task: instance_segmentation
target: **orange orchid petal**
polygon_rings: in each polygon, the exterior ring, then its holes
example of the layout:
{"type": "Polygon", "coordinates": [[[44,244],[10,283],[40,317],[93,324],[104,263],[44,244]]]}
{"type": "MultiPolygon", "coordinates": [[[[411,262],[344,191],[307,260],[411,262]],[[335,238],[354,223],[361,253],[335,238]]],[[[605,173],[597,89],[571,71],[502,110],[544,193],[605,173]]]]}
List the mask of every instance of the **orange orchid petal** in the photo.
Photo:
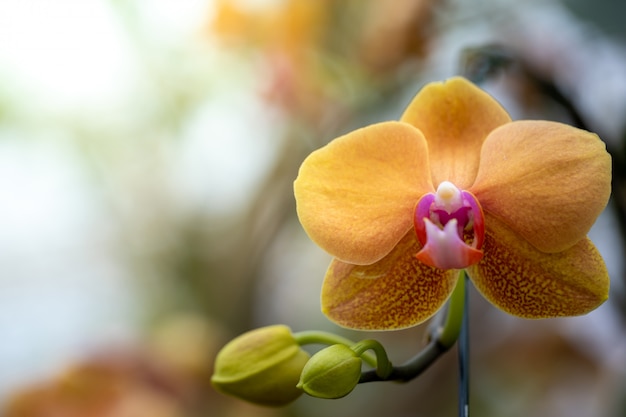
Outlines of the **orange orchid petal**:
{"type": "Polygon", "coordinates": [[[433,182],[435,186],[446,180],[451,182],[461,189],[467,189],[474,181],[479,165],[481,145],[489,133],[497,127],[511,121],[509,116],[496,100],[473,84],[463,78],[455,77],[444,82],[431,83],[427,85],[417,94],[404,113],[401,120],[411,124],[421,130],[428,143],[433,182]]]}
{"type": "Polygon", "coordinates": [[[445,271],[427,266],[416,259],[415,254],[420,248],[413,231],[409,231],[390,254],[375,264],[366,266],[357,266],[334,260],[331,264],[326,275],[322,290],[322,310],[331,320],[344,327],[363,330],[395,330],[409,327],[422,323],[436,313],[450,296],[458,278],[458,271],[454,270],[445,271]]]}
{"type": "Polygon", "coordinates": [[[484,256],[480,263],[466,269],[479,292],[488,300],[501,309],[516,316],[527,318],[540,318],[582,315],[596,308],[608,298],[609,280],[607,269],[599,253],[589,239],[585,238],[564,252],[549,254],[540,252],[501,222],[488,215],[487,219],[487,232],[484,247],[484,256]]]}
{"type": "Polygon", "coordinates": [[[294,185],[298,216],[303,227],[312,240],[336,258],[352,264],[372,264],[387,255],[412,226],[415,204],[424,193],[433,191],[429,173],[426,141],[418,130],[409,124],[398,122],[384,122],[354,131],[333,141],[309,155],[303,163],[294,185]]]}
{"type": "Polygon", "coordinates": [[[483,145],[480,167],[475,184],[469,189],[476,197],[485,211],[499,218],[538,249],[545,252],[559,252],[570,247],[585,237],[594,222],[608,202],[611,184],[611,159],[605,148],[605,144],[594,134],[561,123],[542,121],[518,121],[503,126],[493,131],[483,145]]]}

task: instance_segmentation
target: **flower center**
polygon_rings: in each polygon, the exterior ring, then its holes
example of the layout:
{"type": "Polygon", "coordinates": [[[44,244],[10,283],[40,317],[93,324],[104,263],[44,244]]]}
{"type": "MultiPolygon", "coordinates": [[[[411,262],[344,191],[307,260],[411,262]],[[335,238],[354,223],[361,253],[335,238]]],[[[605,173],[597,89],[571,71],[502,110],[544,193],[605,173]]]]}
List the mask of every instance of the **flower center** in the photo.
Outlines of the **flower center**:
{"type": "Polygon", "coordinates": [[[414,219],[415,230],[418,238],[423,247],[416,255],[419,260],[428,265],[442,269],[461,269],[477,263],[483,256],[482,247],[484,239],[484,218],[481,207],[476,199],[471,193],[461,190],[449,181],[440,183],[435,193],[427,193],[419,200],[415,210],[414,219]]]}

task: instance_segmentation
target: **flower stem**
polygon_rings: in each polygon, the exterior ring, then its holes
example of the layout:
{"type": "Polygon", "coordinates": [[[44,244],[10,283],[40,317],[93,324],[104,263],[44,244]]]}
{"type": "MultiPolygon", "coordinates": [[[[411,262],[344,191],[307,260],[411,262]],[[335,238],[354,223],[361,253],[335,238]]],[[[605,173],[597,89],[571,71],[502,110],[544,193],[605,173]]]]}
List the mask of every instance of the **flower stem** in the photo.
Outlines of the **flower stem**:
{"type": "Polygon", "coordinates": [[[418,376],[435,362],[440,356],[451,348],[457,341],[461,332],[464,317],[465,295],[465,273],[461,271],[457,284],[449,301],[445,321],[442,325],[440,320],[435,319],[430,328],[430,339],[427,345],[417,354],[402,365],[392,367],[391,371],[387,377],[383,378],[374,371],[366,371],[362,373],[360,383],[387,380],[393,380],[408,381],[418,376]]]}
{"type": "MultiPolygon", "coordinates": [[[[294,333],[293,335],[296,341],[299,345],[316,344],[328,345],[341,344],[351,347],[351,346],[355,345],[355,342],[347,338],[332,333],[320,331],[303,331],[294,333]]],[[[381,348],[384,353],[384,348],[379,344],[378,350],[377,350],[370,346],[371,349],[374,349],[376,356],[364,351],[360,356],[367,364],[376,369],[377,369],[377,357],[381,348]]],[[[385,352],[384,357],[388,363],[388,360],[385,352]]]]}
{"type": "Polygon", "coordinates": [[[438,337],[438,341],[447,349],[451,348],[458,339],[461,332],[465,315],[466,295],[465,286],[466,288],[466,275],[464,271],[461,271],[455,288],[451,296],[445,322],[438,337]]]}
{"type": "Polygon", "coordinates": [[[393,367],[383,346],[380,342],[372,339],[368,339],[359,342],[350,348],[359,356],[363,357],[365,351],[372,349],[374,351],[377,360],[376,373],[380,378],[385,379],[389,376],[392,371],[393,367]]]}
{"type": "MultiPolygon", "coordinates": [[[[469,345],[470,341],[469,334],[469,307],[467,290],[464,292],[463,315],[458,348],[459,376],[459,417],[469,417],[469,345]]],[[[468,279],[467,274],[464,273],[464,277],[459,278],[467,284],[468,279]]]]}

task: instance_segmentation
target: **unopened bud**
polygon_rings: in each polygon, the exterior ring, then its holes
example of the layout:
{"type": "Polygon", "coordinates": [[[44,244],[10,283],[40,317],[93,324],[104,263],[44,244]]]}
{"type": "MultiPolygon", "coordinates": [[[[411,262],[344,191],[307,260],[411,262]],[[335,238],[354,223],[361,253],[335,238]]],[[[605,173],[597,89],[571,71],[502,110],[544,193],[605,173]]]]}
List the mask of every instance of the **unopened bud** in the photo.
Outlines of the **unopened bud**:
{"type": "Polygon", "coordinates": [[[298,386],[308,394],[315,397],[330,399],[340,398],[350,393],[358,383],[360,378],[362,361],[360,357],[346,345],[336,344],[321,350],[312,356],[304,368],[298,386]]]}
{"type": "Polygon", "coordinates": [[[298,398],[302,392],[297,386],[302,370],[310,356],[306,351],[302,350],[294,338],[289,328],[283,325],[274,325],[253,330],[243,334],[229,342],[217,355],[212,383],[216,389],[222,392],[256,404],[272,406],[279,406],[287,404],[298,398]]]}

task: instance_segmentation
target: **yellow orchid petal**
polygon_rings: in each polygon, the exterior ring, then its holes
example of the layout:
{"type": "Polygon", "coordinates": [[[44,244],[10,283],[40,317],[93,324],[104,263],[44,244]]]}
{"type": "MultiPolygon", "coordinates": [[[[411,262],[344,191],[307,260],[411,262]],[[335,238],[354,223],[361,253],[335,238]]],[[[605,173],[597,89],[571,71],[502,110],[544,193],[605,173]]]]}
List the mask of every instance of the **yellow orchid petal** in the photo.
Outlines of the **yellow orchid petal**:
{"type": "Polygon", "coordinates": [[[475,184],[469,189],[476,197],[485,211],[499,218],[538,249],[545,252],[559,252],[570,247],[585,237],[591,227],[608,202],[611,184],[611,159],[605,148],[605,144],[594,134],[561,123],[542,121],[518,121],[500,127],[490,134],[483,145],[480,167],[475,184]]]}
{"type": "Polygon", "coordinates": [[[473,182],[479,167],[480,151],[483,141],[492,130],[511,121],[508,114],[495,99],[462,77],[455,77],[444,82],[431,83],[427,85],[417,94],[404,113],[401,120],[411,124],[421,130],[428,143],[433,182],[435,186],[444,181],[449,181],[462,189],[467,189],[473,182]]]}
{"type": "Polygon", "coordinates": [[[331,263],[324,281],[321,298],[323,311],[331,320],[344,327],[363,330],[395,330],[409,327],[422,323],[436,313],[450,296],[458,278],[458,271],[454,270],[445,271],[427,266],[416,259],[415,254],[420,248],[413,231],[409,231],[390,254],[375,264],[366,266],[359,266],[348,264],[335,260],[331,263]]]}
{"type": "Polygon", "coordinates": [[[486,221],[487,231],[484,247],[484,256],[480,263],[468,268],[467,271],[476,287],[486,299],[501,309],[516,316],[528,318],[540,318],[581,315],[590,312],[601,304],[608,298],[609,280],[607,269],[599,253],[589,239],[585,238],[563,252],[550,254],[539,251],[497,219],[487,215],[486,221]]]}
{"type": "Polygon", "coordinates": [[[424,193],[433,191],[429,173],[426,141],[418,130],[409,124],[398,122],[384,122],[354,131],[333,141],[309,155],[303,163],[294,185],[298,216],[304,229],[312,240],[336,258],[352,264],[372,264],[387,255],[408,230],[412,228],[415,204],[424,193]]]}

